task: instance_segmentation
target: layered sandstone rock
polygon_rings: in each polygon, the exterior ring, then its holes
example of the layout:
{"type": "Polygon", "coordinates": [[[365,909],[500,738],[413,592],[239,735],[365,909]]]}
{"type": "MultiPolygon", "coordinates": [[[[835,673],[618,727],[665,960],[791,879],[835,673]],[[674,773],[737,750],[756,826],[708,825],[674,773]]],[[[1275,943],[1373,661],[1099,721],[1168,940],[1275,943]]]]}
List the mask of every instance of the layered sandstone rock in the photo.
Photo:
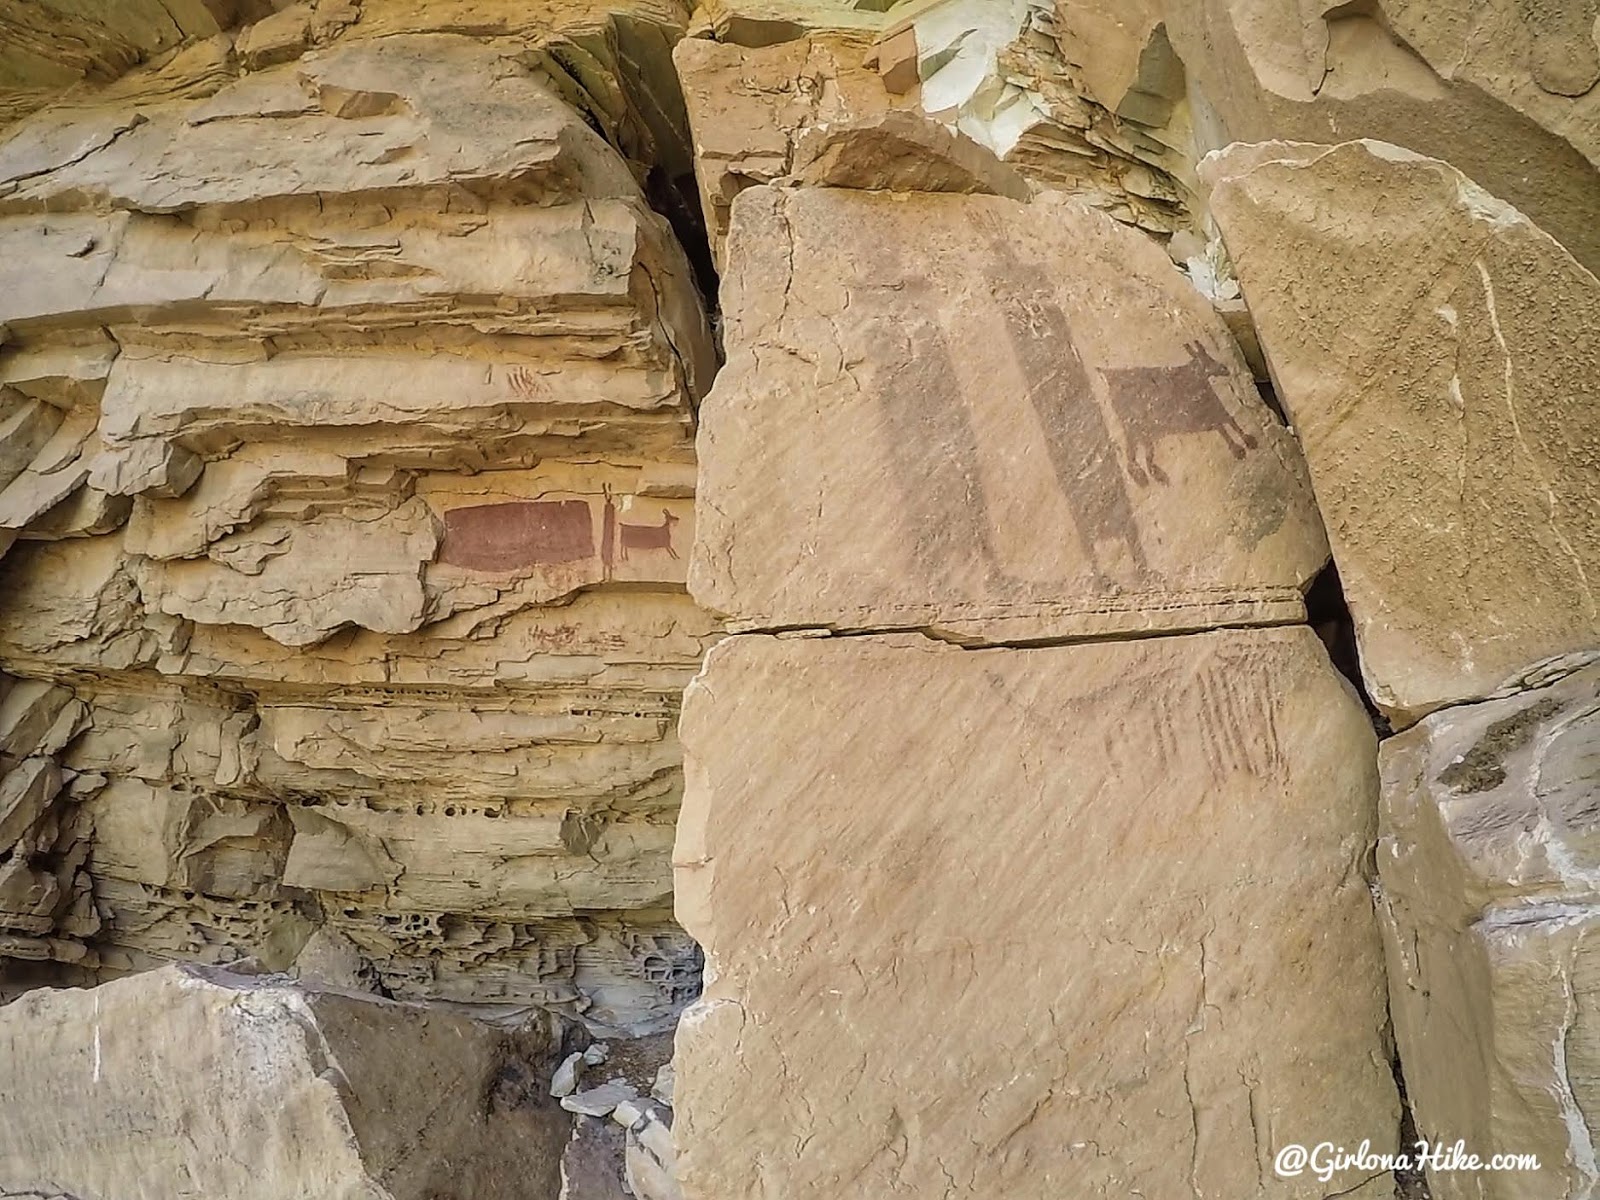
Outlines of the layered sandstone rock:
{"type": "Polygon", "coordinates": [[[1600,824],[1594,810],[1600,783],[1600,667],[1591,667],[1519,696],[1439,712],[1384,744],[1382,827],[1379,856],[1395,1029],[1418,1132],[1437,1141],[1460,1139],[1486,1162],[1494,1154],[1535,1154],[1543,1166],[1538,1172],[1433,1172],[1429,1179],[1439,1199],[1582,1195],[1600,1181],[1594,1146],[1600,1130],[1600,1045],[1594,1025],[1600,897],[1600,824]]]}
{"type": "MultiPolygon", "coordinates": [[[[1433,1179],[1439,1196],[1579,1194],[1594,1186],[1591,922],[1596,624],[1593,376],[1600,94],[1594,3],[1253,0],[749,0],[449,0],[0,0],[0,997],[186,962],[254,961],[305,986],[159,970],[91,992],[33,993],[0,1012],[0,1191],[8,1195],[523,1196],[589,1200],[885,1195],[1241,1197],[1393,1196],[1387,1171],[1279,1177],[1273,1155],[1291,1142],[1393,1147],[1399,1124],[1369,888],[1377,771],[1370,727],[1308,628],[1302,594],[1329,557],[1313,481],[1354,608],[1368,684],[1397,724],[1448,705],[1387,747],[1384,878],[1395,1018],[1420,1132],[1480,1152],[1538,1152],[1544,1173],[1433,1179]],[[440,1005],[515,1024],[534,1006],[622,1035],[669,1029],[700,986],[700,951],[674,920],[669,855],[680,798],[679,693],[720,635],[719,613],[736,625],[690,692],[688,809],[677,842],[679,909],[711,953],[711,992],[681,1029],[682,1122],[654,1080],[665,1035],[602,1047],[473,1026],[440,1005]],[[1194,164],[1232,140],[1396,142],[1233,151],[1208,213],[1194,164]],[[717,359],[701,303],[722,266],[729,366],[695,426],[717,359]],[[1294,427],[1278,421],[1249,375],[1274,380],[1294,427]]],[[[1337,581],[1321,576],[1317,631],[1340,635],[1337,581]]]]}
{"type": "Polygon", "coordinates": [[[1466,10],[1422,0],[1292,6],[1265,0],[1149,0],[1111,5],[1094,0],[915,0],[902,4],[840,0],[719,0],[705,7],[698,31],[725,46],[713,53],[694,39],[679,50],[699,140],[711,151],[701,183],[723,208],[740,187],[771,179],[789,129],[889,105],[935,113],[1052,187],[1079,192],[1122,219],[1164,235],[1183,229],[1194,208],[1191,169],[1196,158],[1230,143],[1288,137],[1324,143],[1373,136],[1448,160],[1529,214],[1591,268],[1600,267],[1600,242],[1591,199],[1600,185],[1600,90],[1591,78],[1600,63],[1594,15],[1582,3],[1538,5],[1507,0],[1466,10]],[[725,123],[736,109],[750,140],[744,147],[725,123]]]}
{"type": "Polygon", "coordinates": [[[1165,235],[1187,224],[1188,189],[1173,176],[1187,174],[1176,137],[1153,141],[1086,98],[1056,53],[1047,6],[1037,3],[958,0],[881,6],[871,14],[845,4],[792,4],[784,18],[760,16],[773,6],[732,0],[706,30],[715,37],[684,39],[673,54],[683,81],[707,223],[719,256],[733,198],[744,188],[794,177],[850,187],[914,191],[997,191],[1010,195],[1020,184],[980,186],[915,177],[917,168],[937,167],[946,154],[939,147],[908,154],[892,136],[875,133],[848,179],[803,178],[820,145],[859,126],[876,131],[887,114],[916,114],[946,127],[990,162],[1002,162],[1036,185],[1071,193],[1125,222],[1165,235]]]}
{"type": "Polygon", "coordinates": [[[43,681],[0,676],[0,960],[8,969],[0,980],[0,998],[31,981],[49,963],[66,962],[93,966],[96,957],[84,943],[101,926],[86,865],[90,853],[92,826],[79,801],[105,784],[104,779],[62,768],[62,752],[88,725],[88,708],[66,688],[43,681]]]}
{"type": "Polygon", "coordinates": [[[1216,183],[1211,199],[1284,403],[1306,456],[1355,622],[1368,686],[1376,702],[1399,723],[1514,682],[1531,663],[1600,646],[1600,521],[1594,455],[1600,420],[1593,331],[1600,320],[1600,281],[1536,226],[1447,165],[1383,144],[1359,142],[1333,148],[1276,144],[1236,149],[1206,168],[1216,183]]]}
{"type": "Polygon", "coordinates": [[[1189,202],[1186,124],[1167,111],[1159,127],[1145,112],[1110,111],[1098,102],[1059,52],[1055,11],[1049,0],[934,0],[893,7],[876,49],[876,63],[887,85],[894,86],[894,71],[914,76],[918,107],[977,141],[1045,187],[1071,192],[1120,220],[1161,236],[1185,226],[1189,202]]]}
{"type": "Polygon", "coordinates": [[[1392,1180],[1275,1180],[1271,1162],[1285,1143],[1392,1138],[1398,1109],[1381,1042],[1385,1016],[1378,941],[1362,866],[1373,832],[1373,733],[1310,631],[1300,627],[1045,649],[966,651],[915,638],[733,638],[717,647],[685,700],[684,731],[689,778],[678,848],[678,912],[708,953],[708,989],[678,1030],[680,1174],[688,1197],[932,1194],[1051,1196],[1303,1196],[1392,1194],[1392,1180]]]}
{"type": "Polygon", "coordinates": [[[172,967],[91,990],[37,991],[0,1010],[0,1071],[5,1077],[5,1120],[0,1123],[0,1190],[9,1196],[120,1196],[133,1200],[189,1194],[265,1200],[422,1200],[447,1194],[502,1199],[553,1195],[567,1120],[537,1086],[552,1049],[544,1030],[514,1034],[427,1009],[332,992],[307,991],[275,981],[172,967]]]}
{"type": "Polygon", "coordinates": [[[4,560],[0,660],[31,687],[61,688],[86,714],[58,759],[72,779],[72,826],[27,861],[71,881],[78,862],[95,878],[93,922],[61,895],[28,899],[28,951],[124,972],[172,959],[223,962],[245,954],[286,969],[317,930],[355,947],[368,980],[395,996],[565,1009],[606,1027],[643,1030],[669,1022],[697,985],[698,951],[670,920],[669,853],[678,794],[677,695],[716,631],[683,593],[693,500],[692,405],[716,366],[689,263],[666,221],[651,210],[636,180],[647,168],[596,134],[525,43],[384,27],[382,6],[367,8],[362,29],[316,53],[134,109],[59,106],[19,124],[0,145],[1,346],[0,526],[16,538],[4,560]]]}
{"type": "Polygon", "coordinates": [[[728,362],[703,412],[698,523],[691,578],[696,598],[740,627],[925,628],[964,642],[1014,641],[1298,620],[1302,590],[1327,558],[1323,534],[1293,441],[1261,402],[1221,322],[1154,244],[1082,205],[1056,197],[1027,206],[999,197],[916,196],[757,188],[738,198],[724,289],[728,362]]]}
{"type": "Polygon", "coordinates": [[[38,107],[69,87],[87,82],[106,82],[148,59],[177,51],[188,41],[216,37],[238,20],[272,13],[271,5],[263,0],[195,0],[171,4],[158,0],[133,0],[97,9],[61,0],[5,0],[0,13],[0,125],[38,107]]]}
{"type": "Polygon", "coordinates": [[[1323,143],[1374,137],[1450,162],[1481,185],[1525,212],[1591,269],[1600,271],[1600,224],[1594,220],[1594,197],[1600,186],[1600,92],[1590,79],[1599,53],[1592,0],[1504,0],[1468,5],[1422,0],[1288,4],[1272,0],[1146,0],[1112,5],[1093,0],[1056,0],[1055,30],[1080,91],[1102,107],[1148,123],[1145,136],[1185,145],[1197,156],[1235,142],[1292,139],[1323,143]]]}
{"type": "Polygon", "coordinates": [[[8,0],[0,9],[5,54],[0,59],[0,126],[46,103],[65,110],[118,104],[135,110],[176,96],[206,96],[241,74],[292,60],[333,43],[429,32],[451,33],[481,41],[497,41],[590,120],[642,168],[656,168],[672,179],[688,172],[688,149],[678,88],[669,62],[672,45],[686,28],[692,6],[685,0],[544,0],[526,5],[486,0],[154,0],[138,0],[90,9],[61,0],[8,0]]]}

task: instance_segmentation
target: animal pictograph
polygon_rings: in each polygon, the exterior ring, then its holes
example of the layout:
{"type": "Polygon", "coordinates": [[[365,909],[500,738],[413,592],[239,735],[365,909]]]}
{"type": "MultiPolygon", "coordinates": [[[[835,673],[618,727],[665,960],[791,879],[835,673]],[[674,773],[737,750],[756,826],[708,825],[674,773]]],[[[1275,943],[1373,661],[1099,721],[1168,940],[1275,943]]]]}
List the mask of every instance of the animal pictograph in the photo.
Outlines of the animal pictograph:
{"type": "MultiPolygon", "coordinates": [[[[892,296],[893,312],[881,318],[885,360],[896,364],[881,400],[886,423],[902,444],[941,447],[941,453],[896,459],[907,506],[938,517],[917,523],[916,560],[932,579],[944,578],[954,554],[975,557],[988,593],[1008,601],[1026,599],[1032,584],[1009,573],[986,511],[991,498],[982,467],[983,452],[944,332],[930,314],[940,302],[940,290],[900,261],[892,241],[876,247],[886,274],[898,281],[892,296]],[[908,314],[903,305],[908,297],[916,302],[908,314]]],[[[1074,535],[1095,575],[1105,578],[1146,575],[1149,569],[1126,479],[1118,463],[1116,437],[1094,399],[1090,373],[1078,351],[1069,318],[1057,298],[1059,283],[1038,265],[1022,262],[1005,240],[1004,230],[979,227],[993,249],[997,267],[984,280],[1022,385],[1018,399],[1036,418],[1052,472],[1075,517],[1074,535]]]]}
{"type": "Polygon", "coordinates": [[[1101,370],[1113,408],[1122,424],[1128,474],[1139,485],[1152,480],[1165,485],[1170,479],[1155,458],[1157,441],[1169,435],[1193,433],[1219,433],[1233,456],[1240,459],[1258,444],[1255,437],[1243,429],[1213,388],[1210,380],[1230,377],[1231,369],[1215,359],[1198,340],[1185,345],[1189,361],[1177,366],[1106,368],[1101,370]]]}
{"type": "Polygon", "coordinates": [[[630,551],[665,550],[670,558],[676,560],[679,556],[673,545],[673,526],[681,519],[663,507],[660,525],[639,525],[624,523],[619,524],[619,545],[621,561],[629,561],[630,551]]]}
{"type": "MultiPolygon", "coordinates": [[[[444,534],[438,562],[478,571],[505,572],[591,560],[596,553],[590,500],[574,498],[562,500],[520,501],[460,507],[444,513],[444,534]]],[[[672,561],[681,558],[674,544],[674,526],[682,519],[664,507],[660,524],[629,524],[618,521],[618,509],[610,484],[603,487],[604,499],[599,546],[603,580],[611,580],[617,560],[627,562],[632,552],[663,551],[672,561]]]]}

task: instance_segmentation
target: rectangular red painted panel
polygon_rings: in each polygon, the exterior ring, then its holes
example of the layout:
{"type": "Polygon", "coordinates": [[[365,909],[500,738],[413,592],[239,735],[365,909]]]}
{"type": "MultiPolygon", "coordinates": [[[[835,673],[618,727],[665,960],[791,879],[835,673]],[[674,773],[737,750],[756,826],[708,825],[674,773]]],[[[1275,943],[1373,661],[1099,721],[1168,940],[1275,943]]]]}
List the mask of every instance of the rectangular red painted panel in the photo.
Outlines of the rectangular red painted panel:
{"type": "Polygon", "coordinates": [[[594,553],[591,512],[587,501],[574,499],[561,501],[521,501],[455,508],[444,514],[445,534],[439,556],[439,562],[475,570],[506,571],[537,565],[571,562],[591,557],[594,553]]]}

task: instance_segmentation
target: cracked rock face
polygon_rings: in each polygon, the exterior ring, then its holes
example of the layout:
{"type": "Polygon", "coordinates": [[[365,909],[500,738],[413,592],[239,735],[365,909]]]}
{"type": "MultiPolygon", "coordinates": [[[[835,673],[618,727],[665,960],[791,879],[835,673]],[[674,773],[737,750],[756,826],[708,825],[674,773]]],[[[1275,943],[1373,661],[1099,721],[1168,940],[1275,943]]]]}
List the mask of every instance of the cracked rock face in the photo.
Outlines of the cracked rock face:
{"type": "Polygon", "coordinates": [[[553,1049],[545,1032],[511,1033],[437,1011],[333,991],[308,990],[279,981],[171,967],[90,990],[38,990],[0,1010],[0,1066],[6,1078],[6,1120],[0,1124],[0,1192],[8,1196],[116,1196],[134,1200],[189,1194],[256,1200],[426,1200],[448,1194],[503,1200],[554,1194],[568,1121],[539,1088],[553,1049]]]}
{"type": "Polygon", "coordinates": [[[930,628],[959,641],[992,642],[1298,620],[1302,589],[1326,560],[1326,544],[1294,442],[1261,401],[1221,320],[1153,244],[1100,214],[1059,196],[1024,205],[1000,197],[868,194],[822,189],[752,188],[736,201],[725,289],[727,363],[702,411],[700,494],[690,585],[697,599],[739,627],[930,628]]]}
{"type": "Polygon", "coordinates": [[[916,637],[777,638],[744,634],[720,644],[686,697],[683,726],[689,782],[676,853],[679,916],[706,947],[708,988],[678,1029],[676,1104],[680,1179],[690,1199],[909,1194],[1033,1197],[1256,1196],[1392,1195],[1393,1183],[1344,1172],[1332,1183],[1275,1179],[1270,1163],[1282,1144],[1330,1139],[1353,1146],[1397,1125],[1396,1095],[1382,1041],[1386,1019],[1378,937],[1363,867],[1371,836],[1376,775],[1371,727],[1308,628],[1224,632],[1045,649],[964,651],[916,637]]]}
{"type": "Polygon", "coordinates": [[[68,689],[45,681],[0,677],[0,845],[10,851],[0,865],[0,965],[10,977],[0,982],[0,996],[25,986],[55,962],[94,964],[94,955],[84,943],[101,928],[86,863],[92,847],[92,823],[78,801],[105,785],[104,778],[62,768],[62,750],[89,725],[89,708],[68,689]]]}
{"type": "MultiPolygon", "coordinates": [[[[916,115],[959,134],[979,158],[1004,163],[1014,180],[1074,195],[1121,222],[1164,236],[1189,223],[1188,163],[1176,149],[1188,136],[1166,131],[1153,138],[1133,115],[1112,113],[1094,101],[1059,56],[1049,6],[1044,0],[942,0],[935,4],[768,3],[763,0],[731,0],[703,7],[717,39],[688,37],[673,52],[683,83],[707,225],[720,261],[733,198],[746,187],[807,175],[808,147],[853,126],[873,127],[892,114],[916,115]]],[[[879,133],[852,169],[827,181],[837,186],[895,191],[1011,191],[954,179],[923,139],[913,148],[879,133]]]]}
{"type": "Polygon", "coordinates": [[[84,82],[105,83],[145,60],[175,52],[188,40],[213,38],[236,21],[272,11],[266,0],[125,0],[110,6],[84,6],[64,0],[6,0],[0,7],[0,44],[6,48],[0,63],[0,126],[39,107],[64,90],[84,82]]]}
{"type": "Polygon", "coordinates": [[[1289,4],[1276,0],[1055,0],[1057,37],[1087,94],[1101,105],[1155,122],[1149,132],[1169,145],[1191,136],[1196,156],[1236,143],[1288,139],[1329,144],[1365,137],[1398,144],[1445,161],[1526,214],[1593,271],[1600,271],[1600,224],[1594,220],[1594,197],[1600,186],[1600,90],[1591,79],[1600,62],[1595,0],[1487,0],[1466,4],[1437,0],[1378,0],[1289,4]]]}
{"type": "Polygon", "coordinates": [[[1001,1196],[1393,1196],[1394,1177],[1353,1168],[1328,1181],[1272,1174],[1279,1147],[1328,1137],[1392,1149],[1399,1127],[1368,872],[1375,821],[1375,744],[1370,725],[1304,620],[1303,589],[1327,560],[1327,544],[1293,440],[1258,395],[1221,318],[1155,245],[1072,195],[1011,199],[996,169],[956,171],[969,144],[909,134],[930,85],[920,58],[971,6],[924,5],[909,52],[889,32],[874,44],[882,80],[924,90],[887,104],[822,48],[824,39],[680,47],[711,229],[729,223],[721,258],[727,363],[702,408],[692,595],[731,624],[684,701],[686,796],[675,849],[677,913],[707,952],[707,989],[678,1025],[677,1174],[686,1200],[909,1194],[1001,1196]],[[920,146],[921,175],[895,160],[920,146]]]}
{"type": "Polygon", "coordinates": [[[1600,354],[1592,334],[1600,320],[1600,281],[1531,222],[1445,164],[1379,143],[1353,142],[1330,148],[1278,143],[1232,150],[1204,168],[1215,184],[1211,200],[1285,407],[1304,451],[1355,623],[1367,685],[1375,701],[1399,725],[1444,705],[1489,695],[1541,660],[1592,649],[1600,640],[1600,507],[1595,504],[1595,453],[1600,440],[1600,354]]]}
{"type": "Polygon", "coordinates": [[[1433,1173],[1429,1180],[1439,1200],[1580,1195],[1600,1181],[1592,1132],[1600,1095],[1600,1036],[1596,1030],[1597,973],[1600,966],[1600,668],[1592,665],[1557,682],[1508,698],[1445,710],[1383,744],[1383,800],[1379,859],[1393,1015],[1406,1082],[1420,1136],[1465,1140],[1484,1159],[1499,1153],[1537,1153],[1544,1169],[1535,1173],[1433,1173]]]}
{"type": "Polygon", "coordinates": [[[397,997],[558,1009],[610,1030],[668,1027],[697,986],[698,951],[671,919],[669,852],[681,780],[674,727],[680,690],[718,630],[684,595],[694,516],[693,405],[715,369],[715,354],[684,250],[635,182],[645,170],[596,133],[525,44],[407,29],[393,7],[373,6],[361,31],[278,66],[270,53],[180,96],[144,92],[138,105],[55,105],[10,129],[0,146],[0,578],[0,664],[83,710],[71,744],[16,748],[38,777],[5,833],[13,885],[0,917],[3,953],[115,975],[172,960],[220,963],[247,956],[286,970],[318,931],[353,949],[364,981],[397,997]]]}
{"type": "Polygon", "coordinates": [[[1594,163],[1600,163],[1600,9],[1595,0],[1494,0],[1464,10],[1423,0],[1383,0],[1382,9],[1401,36],[1443,76],[1468,81],[1563,138],[1594,163]]]}
{"type": "Polygon", "coordinates": [[[1434,1178],[1440,1200],[1538,1200],[1599,1190],[1595,927],[1600,387],[1600,0],[366,0],[0,0],[0,1194],[32,1200],[467,1200],[876,1200],[907,1195],[994,1200],[1394,1200],[1412,1181],[1366,1167],[1279,1177],[1274,1156],[1292,1143],[1393,1150],[1401,1132],[1392,1026],[1421,1134],[1482,1154],[1538,1152],[1546,1172],[1434,1178]],[[1383,748],[1382,888],[1374,876],[1380,758],[1372,725],[1403,730],[1383,748]],[[1323,646],[1389,716],[1370,721],[1323,646]]]}

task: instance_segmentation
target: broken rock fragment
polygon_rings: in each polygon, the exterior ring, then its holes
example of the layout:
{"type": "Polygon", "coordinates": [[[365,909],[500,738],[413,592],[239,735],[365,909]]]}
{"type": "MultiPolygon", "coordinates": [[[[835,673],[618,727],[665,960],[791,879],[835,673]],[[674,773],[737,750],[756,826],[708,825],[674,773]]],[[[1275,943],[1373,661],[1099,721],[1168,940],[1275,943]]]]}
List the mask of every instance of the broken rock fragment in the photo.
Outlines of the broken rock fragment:
{"type": "Polygon", "coordinates": [[[1596,501],[1595,443],[1600,439],[1600,377],[1593,367],[1600,348],[1600,281],[1523,215],[1485,192],[1450,166],[1383,143],[1353,142],[1334,147],[1273,144],[1236,147],[1207,161],[1213,208],[1254,318],[1278,391],[1305,453],[1353,617],[1369,691],[1393,721],[1406,724],[1442,705],[1488,696],[1531,663],[1600,645],[1600,505],[1596,501]]]}
{"type": "Polygon", "coordinates": [[[619,1105],[638,1096],[638,1089],[622,1081],[613,1081],[562,1097],[560,1101],[561,1107],[570,1112],[586,1116],[601,1117],[609,1116],[619,1105]]]}
{"type": "MultiPolygon", "coordinates": [[[[1009,193],[1017,176],[1039,186],[1068,192],[1125,223],[1166,235],[1186,225],[1188,164],[1166,144],[1179,144],[1175,136],[1148,137],[1087,98],[1053,48],[1046,0],[944,0],[897,5],[875,0],[865,7],[839,0],[779,5],[796,18],[783,38],[685,38],[673,52],[693,133],[697,174],[713,253],[722,262],[732,202],[742,189],[790,176],[837,185],[1009,193]],[[953,162],[948,150],[920,134],[908,141],[896,135],[903,113],[960,134],[961,150],[953,162]],[[802,168],[814,141],[855,127],[847,153],[820,172],[802,168]],[[988,185],[975,187],[970,167],[979,154],[988,163],[980,173],[988,185]],[[868,41],[860,27],[863,18],[875,25],[868,41]]],[[[723,6],[749,16],[772,7],[754,0],[736,0],[723,6]]]]}
{"type": "Polygon", "coordinates": [[[138,439],[126,445],[104,453],[90,465],[89,484],[113,495],[135,495],[146,493],[165,498],[175,498],[182,495],[199,478],[204,465],[198,456],[180,446],[157,439],[138,439]]]}
{"type": "Polygon", "coordinates": [[[1392,1009],[1402,1065],[1419,1135],[1447,1143],[1459,1138],[1485,1161],[1497,1154],[1535,1154],[1542,1164],[1539,1172],[1433,1172],[1429,1179],[1437,1200],[1519,1200],[1524,1197],[1581,1195],[1597,1182],[1593,1147],[1600,1130],[1600,1039],[1593,1026],[1600,992],[1600,667],[1592,665],[1552,684],[1506,698],[1437,712],[1382,746],[1383,792],[1379,857],[1392,1009]]]}
{"type": "Polygon", "coordinates": [[[887,191],[995,194],[1026,201],[1031,194],[1025,179],[981,144],[920,114],[894,109],[863,121],[830,125],[805,131],[797,140],[792,165],[792,182],[803,185],[887,191]]]}
{"type": "Polygon", "coordinates": [[[0,1071],[6,1081],[6,1120],[0,1124],[0,1190],[9,1195],[160,1197],[191,1194],[256,1200],[425,1200],[446,1194],[508,1200],[556,1195],[559,1158],[567,1135],[567,1117],[536,1092],[550,1048],[546,1034],[514,1034],[442,1012],[335,992],[310,991],[275,980],[171,967],[88,990],[36,990],[0,1010],[0,1071]]]}
{"type": "Polygon", "coordinates": [[[696,175],[713,254],[722,260],[733,200],[746,187],[773,182],[789,174],[797,140],[816,128],[865,121],[909,102],[886,94],[876,74],[862,65],[862,43],[822,31],[769,46],[751,47],[697,38],[684,39],[674,50],[674,62],[681,78],[695,145],[696,175]]]}

